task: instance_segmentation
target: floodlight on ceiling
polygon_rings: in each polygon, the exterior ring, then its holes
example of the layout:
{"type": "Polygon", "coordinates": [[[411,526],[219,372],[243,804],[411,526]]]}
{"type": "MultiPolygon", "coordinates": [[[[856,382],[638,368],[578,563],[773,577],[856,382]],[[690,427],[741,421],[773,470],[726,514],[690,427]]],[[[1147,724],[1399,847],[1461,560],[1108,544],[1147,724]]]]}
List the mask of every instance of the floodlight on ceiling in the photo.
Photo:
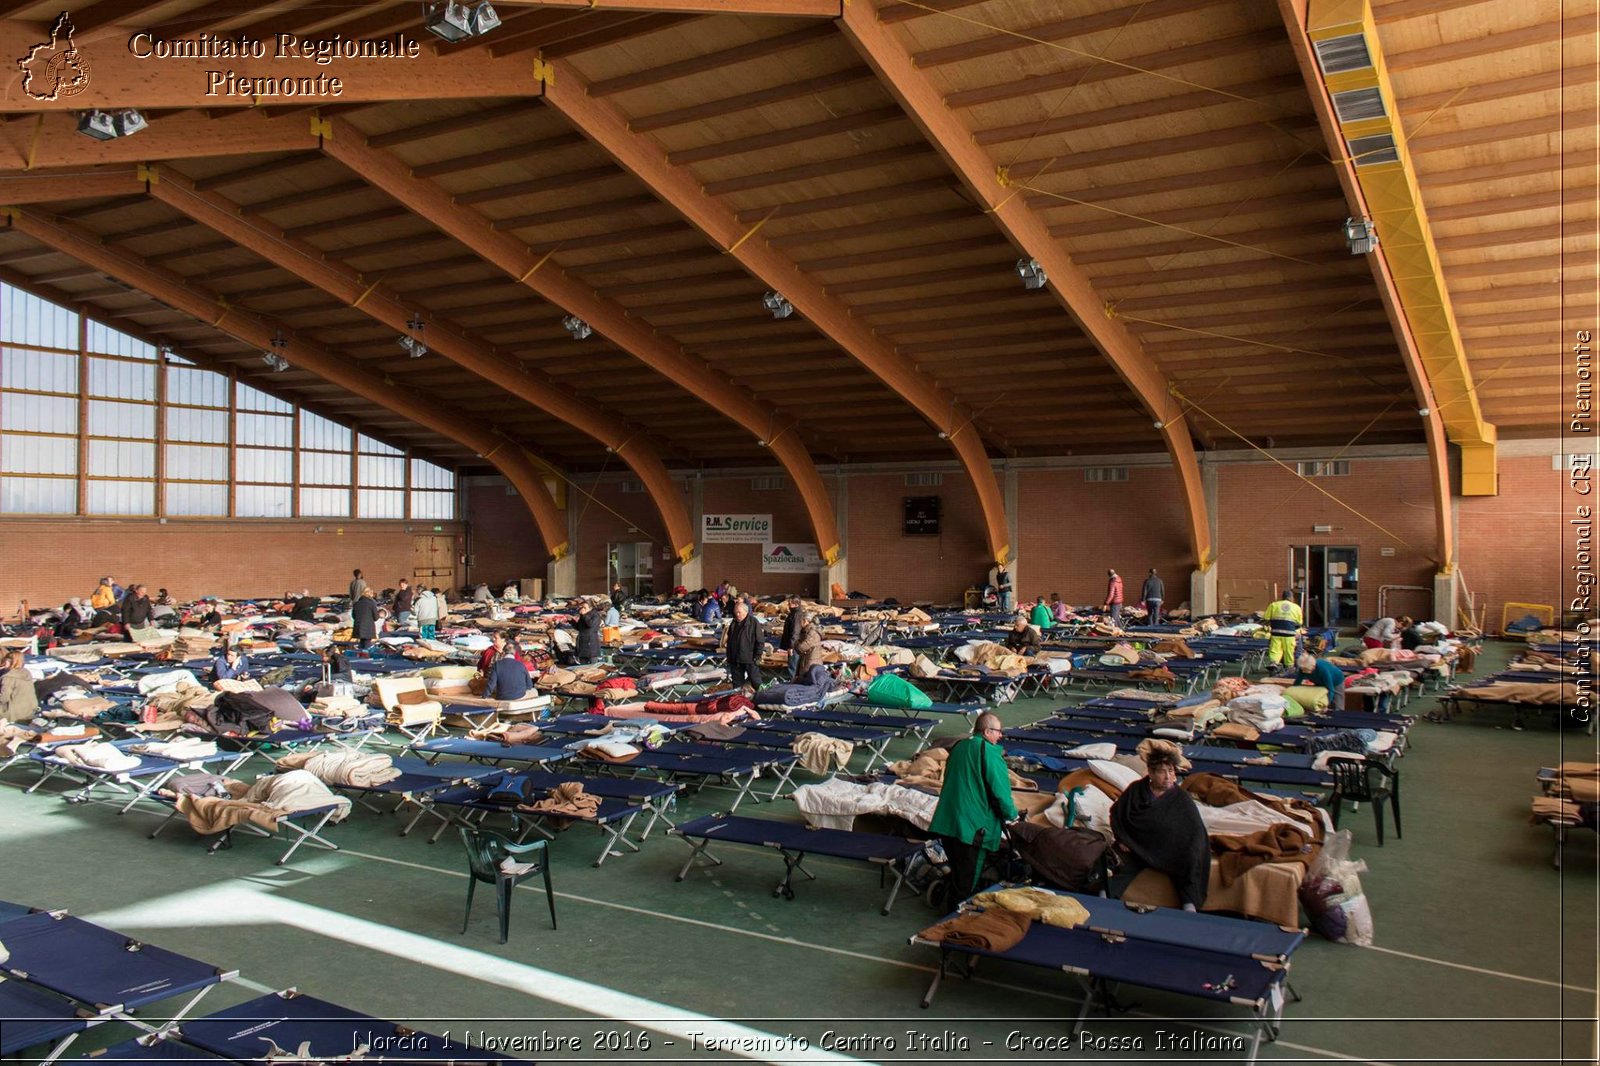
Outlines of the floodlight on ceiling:
{"type": "Polygon", "coordinates": [[[574,315],[569,315],[562,319],[562,327],[567,330],[573,339],[580,341],[585,339],[592,335],[593,331],[591,326],[582,319],[574,315]]]}
{"type": "Polygon", "coordinates": [[[95,109],[80,113],[77,128],[79,132],[94,139],[104,141],[131,135],[144,129],[149,124],[139,111],[132,109],[110,112],[95,109]]]}
{"type": "Polygon", "coordinates": [[[1352,255],[1362,255],[1369,254],[1377,248],[1378,242],[1374,224],[1369,220],[1350,217],[1345,221],[1343,229],[1344,236],[1352,255]]]}
{"type": "Polygon", "coordinates": [[[765,309],[772,314],[774,319],[785,319],[791,316],[794,311],[792,304],[783,296],[775,291],[767,291],[762,298],[762,304],[765,309]]]}
{"type": "Polygon", "coordinates": [[[1015,267],[1017,274],[1022,280],[1027,290],[1038,290],[1044,288],[1048,280],[1047,272],[1034,258],[1024,258],[1017,261],[1015,267]]]}
{"type": "Polygon", "coordinates": [[[280,373],[289,369],[290,365],[287,359],[277,352],[263,352],[263,362],[273,373],[280,373]]]}
{"type": "Polygon", "coordinates": [[[454,0],[445,0],[445,3],[424,3],[424,25],[431,32],[448,42],[454,43],[485,34],[500,26],[501,20],[490,2],[486,0],[472,7],[454,0]]]}
{"type": "Polygon", "coordinates": [[[425,323],[419,314],[408,320],[406,324],[411,333],[398,336],[398,343],[402,349],[406,351],[409,357],[415,359],[424,357],[430,351],[421,336],[425,323]]]}

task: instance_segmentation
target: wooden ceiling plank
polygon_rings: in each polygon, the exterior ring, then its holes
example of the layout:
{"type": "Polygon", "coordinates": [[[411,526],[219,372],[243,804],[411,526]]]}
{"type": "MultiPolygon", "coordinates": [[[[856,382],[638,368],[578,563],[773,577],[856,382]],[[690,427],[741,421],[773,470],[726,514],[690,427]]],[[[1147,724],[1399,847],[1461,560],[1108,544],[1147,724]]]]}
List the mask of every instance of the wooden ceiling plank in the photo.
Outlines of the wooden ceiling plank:
{"type": "Polygon", "coordinates": [[[809,140],[858,131],[880,125],[903,121],[904,116],[896,106],[886,106],[837,116],[800,126],[773,130],[763,133],[669,153],[668,160],[673,165],[685,165],[778,147],[789,147],[809,140]]]}
{"type": "Polygon", "coordinates": [[[768,105],[834,90],[853,87],[862,83],[875,80],[870,70],[857,66],[848,70],[785,83],[768,89],[742,93],[696,104],[630,118],[630,128],[641,133],[718,118],[768,105]]]}
{"type": "Polygon", "coordinates": [[[734,64],[768,57],[836,38],[836,32],[830,23],[822,22],[784,34],[764,38],[745,44],[595,82],[589,86],[590,93],[597,97],[648,87],[668,81],[713,72],[734,64]]]}

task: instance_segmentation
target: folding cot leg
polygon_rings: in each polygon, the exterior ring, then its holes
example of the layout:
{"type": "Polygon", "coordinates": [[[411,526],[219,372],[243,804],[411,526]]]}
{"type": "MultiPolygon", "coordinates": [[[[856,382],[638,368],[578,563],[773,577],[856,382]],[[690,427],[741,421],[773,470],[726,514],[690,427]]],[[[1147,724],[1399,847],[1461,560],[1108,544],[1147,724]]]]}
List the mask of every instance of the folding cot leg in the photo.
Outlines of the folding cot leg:
{"type": "Polygon", "coordinates": [[[687,874],[697,858],[704,857],[710,860],[713,865],[722,865],[722,861],[708,851],[709,839],[703,837],[698,844],[691,838],[685,836],[680,838],[691,847],[691,854],[674,880],[680,882],[686,878],[687,874]]]}
{"type": "Polygon", "coordinates": [[[795,896],[792,885],[792,875],[797,870],[811,880],[815,880],[815,876],[803,867],[804,852],[793,853],[787,849],[779,848],[780,852],[785,862],[785,872],[783,880],[774,888],[773,895],[790,901],[794,900],[795,896]]]}
{"type": "Polygon", "coordinates": [[[924,1009],[929,1008],[946,972],[950,953],[948,949],[941,946],[940,962],[931,981],[920,1002],[920,1006],[924,1009]]]}
{"type": "Polygon", "coordinates": [[[885,916],[889,914],[900,890],[904,881],[904,872],[899,863],[889,863],[886,870],[893,876],[893,882],[885,902],[880,913],[885,916]]]}
{"type": "Polygon", "coordinates": [[[34,792],[47,781],[62,770],[60,766],[41,763],[42,770],[41,775],[37,781],[24,790],[24,794],[30,794],[34,792]]]}
{"type": "Polygon", "coordinates": [[[777,777],[776,785],[769,796],[773,799],[777,799],[781,790],[786,784],[792,784],[790,779],[795,769],[799,764],[795,762],[784,766],[773,765],[773,769],[777,777]]]}
{"type": "Polygon", "coordinates": [[[297,838],[287,851],[277,860],[276,865],[284,865],[302,845],[309,844],[322,847],[328,850],[339,850],[338,845],[321,837],[320,832],[336,812],[337,808],[326,811],[316,825],[308,829],[301,827],[289,820],[282,823],[292,832],[297,834],[297,838]]]}
{"type": "MultiPolygon", "coordinates": [[[[453,823],[469,827],[475,824],[472,820],[472,812],[469,811],[461,815],[441,815],[441,825],[428,840],[428,844],[434,844],[453,823]]],[[[485,811],[479,818],[479,823],[488,816],[485,811]]]]}
{"type": "Polygon", "coordinates": [[[67,1048],[75,1042],[81,1033],[72,1033],[63,1038],[45,1057],[40,1060],[40,1066],[50,1066],[65,1052],[67,1048]]]}
{"type": "MultiPolygon", "coordinates": [[[[752,769],[743,779],[743,784],[739,789],[738,793],[729,809],[730,814],[734,812],[745,797],[751,794],[751,790],[755,782],[757,770],[752,769]]],[[[735,782],[740,780],[739,775],[732,775],[735,782]]],[[[759,796],[755,800],[759,803],[759,796]]]]}
{"type": "Polygon", "coordinates": [[[138,784],[129,783],[134,794],[131,799],[117,811],[119,816],[125,814],[141,800],[145,798],[175,776],[179,768],[175,766],[171,771],[153,778],[147,786],[142,788],[138,784]]]}
{"type": "Polygon", "coordinates": [[[670,828],[676,825],[667,814],[667,810],[675,806],[676,798],[675,795],[666,798],[660,807],[656,806],[656,801],[650,801],[645,805],[652,813],[639,837],[640,842],[647,840],[658,821],[665,820],[670,828]]]}
{"type": "Polygon", "coordinates": [[[216,986],[209,985],[201,989],[161,1026],[149,1029],[152,1032],[157,1032],[166,1027],[181,1020],[216,986]]]}
{"type": "Polygon", "coordinates": [[[635,852],[640,850],[637,845],[626,839],[625,833],[637,817],[637,812],[628,816],[618,827],[602,823],[598,827],[606,837],[600,854],[593,865],[597,868],[602,865],[611,852],[613,843],[620,843],[635,852]]]}
{"type": "Polygon", "coordinates": [[[871,772],[873,768],[878,762],[886,760],[886,748],[892,738],[885,738],[875,744],[866,743],[869,753],[869,758],[862,772],[871,772]]]}
{"type": "Polygon", "coordinates": [[[160,823],[156,828],[149,833],[147,839],[153,839],[161,833],[166,827],[170,823],[179,816],[179,812],[175,807],[169,814],[167,818],[160,823]]]}

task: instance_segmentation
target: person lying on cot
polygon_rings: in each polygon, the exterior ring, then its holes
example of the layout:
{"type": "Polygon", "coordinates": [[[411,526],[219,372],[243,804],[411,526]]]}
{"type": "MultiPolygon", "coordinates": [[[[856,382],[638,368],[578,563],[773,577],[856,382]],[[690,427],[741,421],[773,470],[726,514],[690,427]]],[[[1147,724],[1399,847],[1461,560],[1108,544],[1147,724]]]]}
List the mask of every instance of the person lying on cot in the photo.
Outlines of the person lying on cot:
{"type": "Polygon", "coordinates": [[[1193,798],[1177,784],[1179,772],[1191,766],[1176,743],[1148,738],[1140,743],[1136,752],[1145,763],[1148,775],[1130,784],[1112,806],[1111,821],[1117,849],[1125,863],[1117,877],[1124,885],[1146,867],[1157,869],[1170,877],[1185,911],[1195,911],[1204,905],[1209,881],[1211,856],[1206,829],[1193,798]]]}

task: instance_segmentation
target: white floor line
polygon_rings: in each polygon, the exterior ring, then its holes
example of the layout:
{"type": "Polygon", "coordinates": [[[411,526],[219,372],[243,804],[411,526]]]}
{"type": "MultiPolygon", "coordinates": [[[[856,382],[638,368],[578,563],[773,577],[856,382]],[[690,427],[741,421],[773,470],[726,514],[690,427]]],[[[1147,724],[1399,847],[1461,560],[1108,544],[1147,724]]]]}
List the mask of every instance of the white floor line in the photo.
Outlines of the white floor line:
{"type": "Polygon", "coordinates": [[[1529,983],[1558,988],[1584,993],[1593,994],[1596,990],[1592,988],[1494,970],[1411,953],[1375,945],[1371,945],[1366,949],[1446,967],[1529,983]]]}
{"type": "Polygon", "coordinates": [[[246,887],[236,882],[225,882],[141,902],[94,916],[99,924],[145,926],[166,923],[190,928],[208,922],[217,925],[268,923],[294,927],[312,935],[342,941],[358,949],[383,953],[474,981],[492,984],[592,1016],[628,1022],[702,1046],[716,1040],[715,1050],[760,1061],[808,1062],[851,1063],[860,1061],[831,1051],[798,1047],[784,1037],[618,991],[560,973],[246,887]]]}
{"type": "MultiPolygon", "coordinates": [[[[883,957],[720,924],[703,920],[665,913],[621,903],[556,891],[557,899],[572,900],[598,906],[754,938],[779,944],[827,953],[898,968],[932,974],[936,967],[883,957]]],[[[1082,998],[984,978],[971,978],[974,983],[1060,1002],[1078,1004],[1082,998]]],[[[1267,1045],[1316,1054],[1333,1059],[1363,1063],[1367,1066],[1391,1066],[1391,1064],[1279,1039],[1267,1045]]],[[[398,859],[344,849],[346,855],[462,878],[468,876],[461,872],[398,859]]],[[[1249,1037],[1249,1033],[1226,1027],[1185,1020],[1183,1024],[1223,1034],[1249,1037]]],[[[1158,1021],[1173,1020],[1168,1017],[1141,1011],[1129,1011],[1131,1015],[1158,1021]]],[[[539,893],[542,889],[525,886],[539,893]]]]}

